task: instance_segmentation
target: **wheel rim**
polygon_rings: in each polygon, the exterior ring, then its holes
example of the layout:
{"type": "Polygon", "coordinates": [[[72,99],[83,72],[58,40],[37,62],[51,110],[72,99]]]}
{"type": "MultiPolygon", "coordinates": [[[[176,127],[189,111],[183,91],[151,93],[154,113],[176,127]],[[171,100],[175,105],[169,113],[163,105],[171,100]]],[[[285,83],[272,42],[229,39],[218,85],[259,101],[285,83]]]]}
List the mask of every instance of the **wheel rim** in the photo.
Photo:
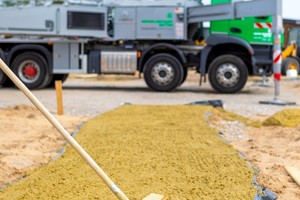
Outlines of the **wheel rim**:
{"type": "Polygon", "coordinates": [[[174,77],[174,73],[175,73],[173,68],[169,63],[163,62],[158,62],[160,63],[156,63],[152,69],[151,74],[151,76],[154,82],[159,85],[162,86],[168,85],[169,84],[173,81],[174,77]]]}
{"type": "Polygon", "coordinates": [[[231,87],[235,86],[238,82],[240,78],[240,72],[238,68],[238,67],[231,63],[225,63],[220,66],[217,71],[217,81],[222,85],[226,87],[231,87]]]}
{"type": "Polygon", "coordinates": [[[31,60],[24,60],[20,65],[18,69],[18,75],[21,80],[25,83],[33,83],[38,80],[39,77],[41,72],[40,71],[40,67],[35,61],[31,60]]]}

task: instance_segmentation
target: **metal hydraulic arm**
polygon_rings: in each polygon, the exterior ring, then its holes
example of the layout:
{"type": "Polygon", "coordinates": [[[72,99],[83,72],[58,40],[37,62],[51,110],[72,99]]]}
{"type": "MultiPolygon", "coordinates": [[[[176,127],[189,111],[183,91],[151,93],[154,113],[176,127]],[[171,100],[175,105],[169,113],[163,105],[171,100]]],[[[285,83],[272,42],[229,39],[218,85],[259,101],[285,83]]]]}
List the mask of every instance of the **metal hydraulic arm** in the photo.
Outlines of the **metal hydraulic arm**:
{"type": "Polygon", "coordinates": [[[188,12],[187,19],[188,23],[194,23],[208,21],[219,20],[234,19],[246,17],[261,16],[267,16],[271,15],[273,16],[277,16],[281,15],[281,6],[281,2],[276,1],[264,0],[254,0],[250,1],[241,1],[229,3],[210,5],[191,7],[188,8],[188,12]]]}

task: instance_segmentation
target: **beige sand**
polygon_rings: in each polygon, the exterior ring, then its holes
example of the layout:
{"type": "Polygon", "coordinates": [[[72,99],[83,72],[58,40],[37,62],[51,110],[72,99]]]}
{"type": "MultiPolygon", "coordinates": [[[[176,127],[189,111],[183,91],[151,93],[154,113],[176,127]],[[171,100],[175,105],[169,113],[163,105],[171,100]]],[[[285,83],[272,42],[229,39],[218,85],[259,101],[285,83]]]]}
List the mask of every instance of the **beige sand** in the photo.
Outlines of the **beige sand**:
{"type": "MultiPolygon", "coordinates": [[[[51,160],[62,147],[64,143],[63,139],[37,109],[23,105],[19,105],[21,106],[9,107],[0,111],[0,187],[17,180],[26,175],[26,173],[30,171],[46,164],[51,160]]],[[[69,116],[55,116],[71,134],[84,119],[83,117],[69,116]]]]}
{"type": "Polygon", "coordinates": [[[233,146],[246,154],[250,162],[258,168],[260,169],[258,179],[261,184],[278,194],[279,200],[295,200],[300,199],[300,189],[287,173],[283,167],[287,165],[293,165],[300,166],[300,152],[299,148],[300,144],[300,130],[290,128],[278,127],[265,127],[261,128],[250,128],[246,131],[249,137],[247,141],[237,141],[233,143],[233,146]]]}
{"type": "Polygon", "coordinates": [[[248,160],[256,167],[259,169],[258,180],[261,185],[270,189],[277,194],[279,200],[293,200],[300,199],[300,188],[292,179],[288,174],[284,168],[284,166],[294,165],[300,167],[300,152],[299,148],[300,144],[300,109],[287,109],[274,114],[275,115],[269,117],[265,116],[256,117],[255,120],[258,120],[266,126],[257,127],[249,126],[239,126],[235,123],[236,130],[232,130],[232,126],[224,126],[225,123],[219,118],[213,118],[215,126],[217,124],[222,127],[224,133],[223,137],[231,143],[233,147],[242,152],[246,155],[248,160]]]}

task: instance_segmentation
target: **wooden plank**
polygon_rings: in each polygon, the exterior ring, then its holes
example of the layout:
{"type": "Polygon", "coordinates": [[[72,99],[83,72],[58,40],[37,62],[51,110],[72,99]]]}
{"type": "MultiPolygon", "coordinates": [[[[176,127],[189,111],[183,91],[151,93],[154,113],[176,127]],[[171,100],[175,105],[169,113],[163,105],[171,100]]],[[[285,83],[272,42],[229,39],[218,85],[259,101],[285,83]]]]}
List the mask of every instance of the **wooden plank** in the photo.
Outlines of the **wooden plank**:
{"type": "Polygon", "coordinates": [[[298,185],[300,188],[300,172],[299,168],[298,168],[295,166],[284,166],[285,169],[290,176],[298,185]]]}
{"type": "Polygon", "coordinates": [[[151,194],[141,200],[164,200],[164,198],[165,200],[164,195],[157,194],[153,193],[151,193],[151,194]]]}

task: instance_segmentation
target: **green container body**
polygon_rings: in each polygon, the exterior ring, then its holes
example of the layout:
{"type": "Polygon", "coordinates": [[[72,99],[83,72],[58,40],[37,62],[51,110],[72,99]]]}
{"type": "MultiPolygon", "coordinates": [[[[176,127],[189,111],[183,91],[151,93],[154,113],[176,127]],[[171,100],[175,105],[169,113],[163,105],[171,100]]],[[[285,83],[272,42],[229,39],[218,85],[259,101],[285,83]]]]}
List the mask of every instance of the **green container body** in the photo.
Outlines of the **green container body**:
{"type": "MultiPolygon", "coordinates": [[[[225,34],[231,36],[235,36],[240,38],[246,41],[251,44],[263,44],[272,45],[273,43],[273,36],[271,28],[267,27],[265,27],[267,23],[273,24],[272,23],[272,18],[271,16],[268,16],[264,17],[247,17],[239,19],[233,20],[227,20],[211,21],[210,26],[210,34],[225,34]],[[262,26],[263,26],[265,28],[259,28],[254,24],[258,23],[262,26]]],[[[211,4],[231,3],[231,0],[211,0],[211,4]]]]}

